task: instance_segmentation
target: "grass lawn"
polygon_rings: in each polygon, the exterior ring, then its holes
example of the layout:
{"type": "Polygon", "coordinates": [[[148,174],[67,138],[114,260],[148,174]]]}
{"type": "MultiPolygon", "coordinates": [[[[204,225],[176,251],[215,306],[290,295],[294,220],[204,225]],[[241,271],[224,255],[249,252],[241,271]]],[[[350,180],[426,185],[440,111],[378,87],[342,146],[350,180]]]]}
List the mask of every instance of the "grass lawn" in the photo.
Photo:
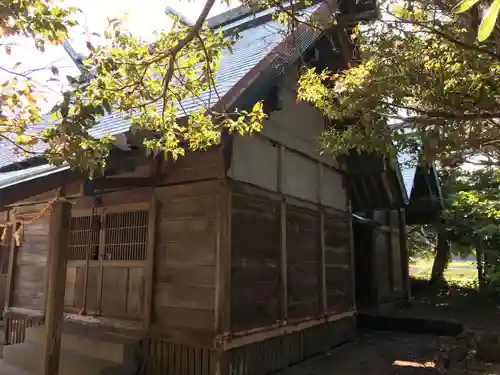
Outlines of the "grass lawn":
{"type": "MultiPolygon", "coordinates": [[[[465,285],[477,282],[477,270],[474,262],[465,260],[453,260],[449,265],[445,273],[446,280],[451,284],[465,285]]],[[[433,259],[419,259],[410,262],[410,276],[417,278],[422,278],[426,279],[430,278],[431,268],[432,270],[433,259]]]]}

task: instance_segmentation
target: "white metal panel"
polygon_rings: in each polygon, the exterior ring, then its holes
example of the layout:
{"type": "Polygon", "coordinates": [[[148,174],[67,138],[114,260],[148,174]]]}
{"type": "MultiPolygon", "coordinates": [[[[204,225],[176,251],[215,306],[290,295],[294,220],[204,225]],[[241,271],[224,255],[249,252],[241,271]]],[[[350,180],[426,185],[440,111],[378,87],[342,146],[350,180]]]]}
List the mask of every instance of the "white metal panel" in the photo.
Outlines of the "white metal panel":
{"type": "Polygon", "coordinates": [[[314,202],[318,202],[317,195],[319,178],[318,177],[318,171],[317,162],[307,157],[297,153],[289,151],[286,151],[284,155],[283,174],[283,189],[284,193],[292,196],[314,202]]]}
{"type": "Polygon", "coordinates": [[[343,185],[343,176],[338,172],[328,167],[323,166],[323,181],[321,189],[321,199],[323,205],[342,210],[347,210],[348,206],[348,202],[346,189],[343,185]]]}
{"type": "Polygon", "coordinates": [[[263,137],[246,135],[247,136],[234,135],[233,154],[229,172],[229,176],[235,180],[253,184],[260,187],[277,192],[278,184],[278,169],[279,147],[275,146],[272,142],[263,137]]]}
{"type": "Polygon", "coordinates": [[[281,79],[280,85],[280,89],[282,100],[282,109],[271,113],[269,119],[265,121],[262,133],[266,137],[282,144],[291,149],[299,151],[316,160],[319,160],[328,165],[337,166],[338,164],[335,158],[327,155],[321,155],[318,151],[318,139],[325,127],[325,120],[321,113],[309,104],[304,102],[297,101],[296,92],[298,75],[296,71],[292,70],[281,79]]]}

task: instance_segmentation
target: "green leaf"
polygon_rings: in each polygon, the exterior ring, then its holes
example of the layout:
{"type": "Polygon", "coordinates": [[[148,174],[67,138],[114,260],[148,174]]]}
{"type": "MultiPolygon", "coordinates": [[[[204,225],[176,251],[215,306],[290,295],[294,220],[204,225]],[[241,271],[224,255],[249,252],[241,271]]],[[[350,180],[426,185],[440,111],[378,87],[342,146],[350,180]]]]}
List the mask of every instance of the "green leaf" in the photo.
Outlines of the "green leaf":
{"type": "Polygon", "coordinates": [[[500,10],[500,0],[494,0],[494,1],[489,8],[486,13],[479,27],[478,40],[483,41],[489,37],[492,32],[498,17],[498,14],[500,10]]]}
{"type": "Polygon", "coordinates": [[[455,6],[452,11],[455,13],[461,13],[469,9],[474,5],[480,1],[478,0],[463,0],[455,6]]]}

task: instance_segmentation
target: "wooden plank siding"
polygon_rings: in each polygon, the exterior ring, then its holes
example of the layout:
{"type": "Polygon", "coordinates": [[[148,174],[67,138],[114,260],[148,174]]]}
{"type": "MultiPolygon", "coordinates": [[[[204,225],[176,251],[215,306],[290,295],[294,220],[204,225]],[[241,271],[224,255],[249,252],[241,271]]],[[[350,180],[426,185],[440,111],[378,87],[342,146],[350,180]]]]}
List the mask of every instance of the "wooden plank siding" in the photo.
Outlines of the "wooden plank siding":
{"type": "MultiPolygon", "coordinates": [[[[141,351],[144,369],[144,373],[150,375],[216,375],[216,369],[218,357],[216,350],[204,347],[198,347],[162,340],[155,340],[147,339],[141,341],[141,351]]],[[[230,375],[227,373],[220,375],[230,375]]]]}
{"type": "MultiPolygon", "coordinates": [[[[50,216],[46,215],[33,223],[24,227],[24,239],[19,247],[16,248],[16,262],[14,268],[13,290],[11,306],[15,307],[44,311],[46,273],[47,253],[49,236],[50,220],[50,216]]],[[[34,210],[42,208],[40,206],[32,207],[34,210]]]]}
{"type": "Polygon", "coordinates": [[[376,211],[373,218],[381,224],[380,228],[375,234],[375,239],[373,273],[374,283],[378,301],[382,303],[386,302],[390,302],[404,297],[405,291],[405,281],[406,277],[404,274],[405,265],[404,264],[407,260],[403,255],[403,249],[401,245],[401,240],[399,217],[398,211],[376,211]]]}
{"type": "Polygon", "coordinates": [[[351,248],[350,239],[352,235],[348,215],[347,213],[339,212],[331,210],[325,214],[325,271],[327,302],[327,310],[337,313],[342,313],[348,311],[352,311],[354,307],[354,289],[352,283],[352,277],[353,267],[351,257],[351,248]]]}
{"type": "Polygon", "coordinates": [[[284,334],[232,349],[225,353],[227,365],[231,370],[222,374],[255,375],[262,375],[272,373],[281,370],[324,352],[333,347],[353,339],[355,335],[355,318],[345,318],[335,321],[327,322],[301,330],[284,334]]]}
{"type": "Polygon", "coordinates": [[[305,320],[318,318],[327,314],[338,314],[354,311],[354,290],[352,283],[350,213],[322,207],[316,204],[285,198],[280,194],[271,192],[242,183],[232,181],[230,185],[232,190],[231,273],[231,333],[235,335],[251,334],[273,327],[292,325],[305,320]]]}
{"type": "Polygon", "coordinates": [[[401,242],[400,231],[399,212],[395,210],[390,212],[389,221],[391,229],[391,245],[393,284],[394,291],[394,295],[397,299],[404,295],[404,275],[403,277],[404,267],[403,262],[408,260],[403,258],[401,242]]]}
{"type": "Polygon", "coordinates": [[[300,318],[317,316],[320,312],[322,307],[321,266],[320,216],[318,211],[313,211],[303,208],[288,205],[286,218],[287,222],[287,239],[288,311],[288,317],[290,320],[300,318]]]}
{"type": "Polygon", "coordinates": [[[215,292],[218,200],[221,199],[223,190],[220,182],[216,180],[157,188],[154,195],[161,206],[158,214],[156,256],[154,275],[155,285],[153,300],[153,325],[174,335],[180,333],[179,340],[187,339],[180,331],[185,331],[196,336],[197,332],[214,334],[215,326],[215,292]]]}
{"type": "Polygon", "coordinates": [[[243,193],[234,192],[232,198],[233,207],[231,220],[232,226],[231,244],[232,242],[231,270],[231,330],[237,331],[264,325],[271,325],[280,320],[280,276],[281,272],[280,237],[280,212],[281,204],[280,200],[268,200],[261,197],[250,196],[243,193]]]}
{"type": "MultiPolygon", "coordinates": [[[[218,221],[221,215],[219,205],[222,194],[224,168],[221,148],[214,147],[205,152],[192,153],[175,163],[164,163],[157,183],[163,187],[130,187],[117,191],[101,191],[98,200],[93,196],[74,197],[70,234],[69,257],[66,273],[65,312],[78,315],[82,309],[91,316],[96,315],[104,326],[149,331],[153,336],[183,342],[191,340],[197,344],[211,346],[215,333],[216,250],[219,232],[218,221]]],[[[23,244],[13,252],[12,292],[6,309],[21,309],[28,314],[43,314],[45,310],[46,272],[50,216],[46,215],[25,227],[23,244]]],[[[55,193],[51,191],[15,205],[13,210],[23,215],[36,214],[55,193]],[[33,206],[32,201],[41,202],[33,206]]],[[[7,219],[3,213],[0,218],[7,219]]]]}

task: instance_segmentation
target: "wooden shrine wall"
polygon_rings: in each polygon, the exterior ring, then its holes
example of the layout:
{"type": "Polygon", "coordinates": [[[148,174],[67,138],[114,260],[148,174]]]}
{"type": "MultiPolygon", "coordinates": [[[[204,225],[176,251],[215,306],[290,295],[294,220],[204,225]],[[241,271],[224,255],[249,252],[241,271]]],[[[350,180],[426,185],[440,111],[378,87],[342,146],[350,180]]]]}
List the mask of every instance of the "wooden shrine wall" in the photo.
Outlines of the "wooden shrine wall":
{"type": "Polygon", "coordinates": [[[325,277],[326,311],[337,313],[344,313],[350,311],[354,308],[354,303],[353,266],[352,259],[351,238],[352,234],[351,229],[351,221],[347,214],[339,211],[327,209],[324,216],[324,242],[325,254],[324,258],[325,264],[325,277]]]}
{"type": "Polygon", "coordinates": [[[174,162],[166,163],[163,168],[162,186],[155,189],[155,196],[158,206],[155,254],[152,322],[154,331],[163,332],[165,336],[183,343],[210,346],[214,337],[216,325],[216,292],[217,246],[219,242],[221,215],[225,197],[223,155],[220,148],[212,147],[206,151],[190,153],[174,162]]]}
{"type": "Polygon", "coordinates": [[[233,371],[228,373],[246,375],[258,375],[270,373],[300,362],[353,338],[355,334],[354,304],[350,238],[350,217],[348,213],[298,200],[241,183],[233,181],[230,183],[232,208],[231,225],[230,330],[232,336],[228,341],[229,349],[224,353],[225,363],[233,371]]]}
{"type": "Polygon", "coordinates": [[[377,298],[378,302],[388,302],[403,297],[405,288],[404,263],[408,259],[403,259],[400,232],[400,225],[397,211],[378,211],[374,213],[374,219],[380,223],[381,227],[375,232],[374,241],[373,274],[377,298]]]}
{"type": "Polygon", "coordinates": [[[354,311],[350,241],[350,221],[348,213],[326,208],[292,199],[283,198],[279,195],[240,183],[232,182],[231,255],[231,283],[230,318],[232,332],[248,331],[257,328],[268,327],[280,322],[286,324],[320,317],[327,313],[338,314],[354,311]]]}
{"type": "MultiPolygon", "coordinates": [[[[28,309],[44,311],[45,291],[46,267],[50,222],[50,216],[46,215],[30,224],[25,225],[22,233],[23,238],[20,246],[15,248],[14,255],[15,259],[12,278],[12,291],[7,290],[8,297],[10,306],[28,309]]],[[[44,204],[20,207],[15,210],[23,215],[36,214],[41,211],[44,204]]]]}
{"type": "Polygon", "coordinates": [[[238,191],[235,186],[232,195],[231,241],[231,321],[230,325],[232,332],[262,326],[272,325],[282,318],[281,279],[281,231],[280,216],[281,202],[278,196],[268,196],[250,195],[244,191],[238,191]]]}
{"type": "Polygon", "coordinates": [[[400,297],[403,295],[405,286],[404,276],[404,266],[403,262],[408,261],[408,259],[404,259],[403,251],[401,241],[399,216],[397,211],[391,211],[389,215],[389,222],[391,229],[391,247],[392,269],[392,274],[393,288],[395,297],[400,297]]]}
{"type": "MultiPolygon", "coordinates": [[[[143,354],[148,374],[177,375],[188,375],[192,374],[209,375],[215,374],[217,363],[221,357],[214,347],[214,339],[216,334],[218,303],[217,292],[219,283],[217,275],[222,274],[219,261],[224,209],[228,195],[224,180],[220,178],[221,164],[209,174],[204,170],[197,154],[192,160],[196,158],[199,168],[186,162],[177,165],[183,173],[183,178],[173,175],[165,178],[177,179],[177,184],[156,188],[154,193],[157,206],[152,316],[149,338],[143,340],[143,354]]],[[[212,156],[207,156],[207,164],[212,156]]]]}
{"type": "Polygon", "coordinates": [[[157,188],[155,194],[160,206],[158,215],[155,266],[155,282],[153,316],[153,324],[160,327],[163,331],[169,331],[174,336],[178,333],[186,338],[183,332],[192,333],[193,338],[201,335],[212,339],[215,326],[215,280],[218,208],[221,197],[221,181],[213,180],[202,182],[157,188]]]}
{"type": "Polygon", "coordinates": [[[317,317],[322,310],[322,304],[321,297],[322,293],[321,234],[319,211],[291,205],[286,205],[286,261],[287,283],[287,318],[291,320],[309,317],[317,317]]]}

